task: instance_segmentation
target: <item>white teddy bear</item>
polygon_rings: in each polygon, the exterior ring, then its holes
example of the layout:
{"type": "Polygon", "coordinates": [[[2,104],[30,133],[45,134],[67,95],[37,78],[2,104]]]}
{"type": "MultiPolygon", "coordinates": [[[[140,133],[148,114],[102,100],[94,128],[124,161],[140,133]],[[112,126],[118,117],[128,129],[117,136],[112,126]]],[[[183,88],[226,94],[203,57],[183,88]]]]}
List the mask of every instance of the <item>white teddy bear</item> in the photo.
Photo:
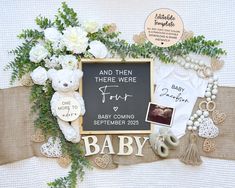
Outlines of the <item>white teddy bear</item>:
{"type": "Polygon", "coordinates": [[[84,115],[85,113],[85,108],[84,101],[80,94],[75,91],[78,89],[80,80],[83,76],[83,72],[79,69],[75,70],[64,69],[60,70],[50,69],[48,72],[48,78],[53,81],[52,82],[52,86],[55,91],[56,91],[53,95],[51,101],[50,100],[52,114],[57,117],[57,121],[60,128],[66,139],[66,140],[70,141],[74,143],[78,143],[81,139],[80,133],[80,129],[79,118],[71,122],[68,122],[64,121],[57,116],[56,111],[56,107],[59,100],[64,97],[72,97],[78,101],[80,105],[81,109],[81,111],[80,115],[84,115]]]}

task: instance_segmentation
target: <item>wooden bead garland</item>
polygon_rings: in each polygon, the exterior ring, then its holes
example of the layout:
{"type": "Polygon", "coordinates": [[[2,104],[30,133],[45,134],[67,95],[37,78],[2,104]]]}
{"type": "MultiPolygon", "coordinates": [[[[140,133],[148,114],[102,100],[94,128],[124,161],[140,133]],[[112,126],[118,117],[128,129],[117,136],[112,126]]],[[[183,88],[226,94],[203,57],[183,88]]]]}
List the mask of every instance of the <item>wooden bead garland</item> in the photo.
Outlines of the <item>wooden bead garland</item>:
{"type": "Polygon", "coordinates": [[[211,66],[207,65],[206,64],[204,61],[200,60],[196,60],[188,56],[184,56],[180,58],[180,57],[175,56],[174,58],[173,56],[173,61],[181,66],[186,69],[191,69],[197,72],[197,75],[202,78],[208,78],[212,76],[213,76],[213,71],[211,66]]]}
{"type": "MultiPolygon", "coordinates": [[[[208,139],[210,137],[215,137],[219,135],[219,130],[214,124],[211,118],[208,117],[210,112],[213,112],[216,108],[216,103],[212,100],[215,100],[218,92],[218,78],[215,76],[213,76],[212,68],[207,66],[202,62],[197,62],[196,65],[185,65],[177,59],[178,63],[185,68],[192,67],[197,73],[199,77],[204,78],[209,78],[207,88],[205,92],[205,96],[206,100],[201,102],[199,105],[199,110],[194,114],[190,117],[187,123],[187,129],[192,132],[189,138],[189,145],[187,146],[185,151],[183,151],[180,157],[180,161],[186,164],[193,165],[199,165],[202,163],[195,140],[199,133],[195,134],[199,127],[200,135],[207,138],[203,145],[203,151],[207,152],[211,152],[215,150],[215,143],[208,139]],[[202,124],[205,127],[201,127],[202,124]],[[193,138],[192,135],[196,135],[193,138]],[[209,122],[211,123],[206,123],[206,121],[209,122]]],[[[196,62],[186,56],[186,61],[190,61],[194,63],[196,62]]]]}
{"type": "Polygon", "coordinates": [[[204,119],[205,117],[206,119],[209,115],[209,112],[213,112],[216,108],[216,104],[213,100],[217,99],[216,98],[216,94],[218,93],[217,86],[218,82],[218,78],[214,76],[214,77],[209,79],[208,81],[208,85],[205,93],[206,101],[201,101],[199,104],[199,110],[195,111],[197,112],[191,116],[187,123],[187,127],[189,131],[193,130],[196,131],[204,119]]]}

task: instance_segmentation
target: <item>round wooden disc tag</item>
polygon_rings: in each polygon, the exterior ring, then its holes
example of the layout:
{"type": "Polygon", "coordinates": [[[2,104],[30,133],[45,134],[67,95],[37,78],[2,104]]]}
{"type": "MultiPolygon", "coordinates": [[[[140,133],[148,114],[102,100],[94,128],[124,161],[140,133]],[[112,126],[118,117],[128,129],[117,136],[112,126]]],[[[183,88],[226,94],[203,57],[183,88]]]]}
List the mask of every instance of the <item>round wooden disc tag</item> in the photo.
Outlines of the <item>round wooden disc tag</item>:
{"type": "Polygon", "coordinates": [[[57,116],[64,121],[72,121],[76,120],[79,116],[81,111],[81,108],[79,102],[75,99],[71,97],[64,97],[60,99],[57,104],[56,109],[57,116]]]}
{"type": "Polygon", "coordinates": [[[145,33],[148,40],[155,45],[159,47],[167,47],[171,46],[175,44],[180,40],[184,30],[184,27],[183,22],[180,16],[174,11],[169,9],[163,8],[156,10],[150,14],[146,20],[145,25],[145,33]]]}

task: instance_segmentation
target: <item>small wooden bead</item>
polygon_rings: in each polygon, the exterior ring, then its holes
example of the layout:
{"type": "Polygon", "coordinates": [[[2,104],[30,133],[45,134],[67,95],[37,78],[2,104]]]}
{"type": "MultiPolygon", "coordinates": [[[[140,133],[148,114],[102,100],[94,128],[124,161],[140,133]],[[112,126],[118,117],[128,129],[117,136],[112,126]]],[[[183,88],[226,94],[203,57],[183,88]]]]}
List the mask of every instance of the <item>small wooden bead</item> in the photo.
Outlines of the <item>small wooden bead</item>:
{"type": "Polygon", "coordinates": [[[192,130],[193,127],[191,126],[186,127],[189,129],[187,130],[192,130]]]}
{"type": "Polygon", "coordinates": [[[205,117],[206,116],[202,115],[199,117],[203,120],[205,117]]]}
{"type": "Polygon", "coordinates": [[[192,117],[191,115],[190,120],[192,120],[193,122],[194,118],[193,115],[192,117]]]}
{"type": "Polygon", "coordinates": [[[201,110],[197,110],[196,113],[198,116],[202,115],[202,111],[201,110]]]}
{"type": "Polygon", "coordinates": [[[213,89],[212,91],[212,95],[213,93],[214,95],[218,93],[218,90],[217,89],[213,89]]]}
{"type": "Polygon", "coordinates": [[[187,123],[187,125],[191,126],[192,124],[193,126],[193,121],[189,120],[187,123]]]}
{"type": "Polygon", "coordinates": [[[211,96],[212,99],[216,99],[216,96],[214,95],[211,96]]]}
{"type": "Polygon", "coordinates": [[[205,95],[206,97],[210,97],[211,96],[211,92],[206,92],[205,95]]]}
{"type": "Polygon", "coordinates": [[[207,117],[209,116],[209,112],[208,111],[204,111],[203,114],[206,118],[207,117]]]}
{"type": "Polygon", "coordinates": [[[195,121],[194,124],[194,126],[198,127],[199,126],[199,122],[197,121],[195,121]]]}
{"type": "Polygon", "coordinates": [[[212,98],[208,97],[206,99],[208,102],[212,100],[210,99],[212,98]]]}

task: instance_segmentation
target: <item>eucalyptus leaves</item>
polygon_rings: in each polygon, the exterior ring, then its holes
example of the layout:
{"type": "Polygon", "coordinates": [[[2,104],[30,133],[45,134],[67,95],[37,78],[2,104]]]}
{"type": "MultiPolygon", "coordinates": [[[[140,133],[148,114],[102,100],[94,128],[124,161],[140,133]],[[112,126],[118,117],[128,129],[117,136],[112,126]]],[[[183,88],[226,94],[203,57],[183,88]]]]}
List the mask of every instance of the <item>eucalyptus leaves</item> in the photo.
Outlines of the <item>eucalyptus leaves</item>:
{"type": "Polygon", "coordinates": [[[85,157],[80,144],[74,144],[66,141],[57,124],[56,119],[52,114],[50,108],[50,101],[54,92],[52,88],[51,83],[47,78],[46,71],[52,68],[57,69],[77,69],[77,61],[83,58],[106,58],[109,52],[112,57],[119,57],[124,58],[128,57],[137,58],[158,58],[165,63],[174,63],[173,57],[176,56],[180,57],[192,53],[209,56],[215,59],[219,59],[221,55],[226,54],[224,50],[218,47],[221,41],[207,41],[204,36],[199,36],[188,38],[173,46],[166,48],[157,47],[146,40],[143,34],[135,37],[136,43],[130,44],[126,41],[119,38],[120,32],[117,32],[115,24],[107,24],[100,28],[97,23],[93,21],[88,21],[82,24],[78,21],[77,14],[73,9],[68,7],[66,3],[62,3],[62,7],[58,11],[53,20],[40,16],[35,19],[36,23],[40,29],[27,29],[22,31],[17,37],[23,40],[21,45],[12,50],[12,54],[16,57],[6,68],[12,70],[11,83],[18,79],[23,81],[23,85],[32,86],[31,99],[33,104],[32,111],[39,115],[35,121],[35,127],[41,130],[43,135],[47,137],[51,136],[60,138],[61,142],[62,150],[64,156],[69,156],[71,160],[71,170],[67,177],[57,179],[48,185],[52,187],[76,187],[78,175],[82,179],[85,173],[85,168],[90,168],[89,163],[85,157]],[[34,84],[29,77],[30,74],[34,84]]]}

